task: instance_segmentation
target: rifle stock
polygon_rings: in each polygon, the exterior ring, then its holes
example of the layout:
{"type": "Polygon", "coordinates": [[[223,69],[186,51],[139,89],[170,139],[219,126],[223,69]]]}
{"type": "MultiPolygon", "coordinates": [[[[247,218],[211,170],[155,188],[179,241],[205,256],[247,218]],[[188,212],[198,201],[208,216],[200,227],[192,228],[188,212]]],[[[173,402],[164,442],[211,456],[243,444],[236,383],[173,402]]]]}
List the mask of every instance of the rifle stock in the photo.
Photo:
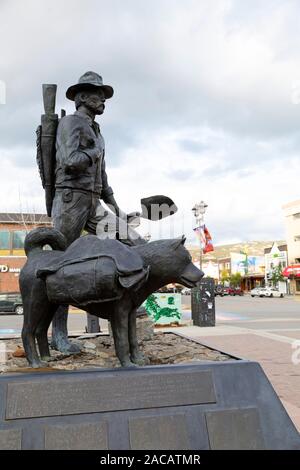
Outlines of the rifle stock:
{"type": "Polygon", "coordinates": [[[50,218],[51,216],[52,206],[55,189],[55,180],[54,173],[55,169],[56,151],[55,146],[58,121],[58,116],[55,112],[55,108],[57,85],[51,84],[43,84],[43,100],[45,113],[41,117],[41,142],[40,142],[44,184],[47,214],[50,218]]]}

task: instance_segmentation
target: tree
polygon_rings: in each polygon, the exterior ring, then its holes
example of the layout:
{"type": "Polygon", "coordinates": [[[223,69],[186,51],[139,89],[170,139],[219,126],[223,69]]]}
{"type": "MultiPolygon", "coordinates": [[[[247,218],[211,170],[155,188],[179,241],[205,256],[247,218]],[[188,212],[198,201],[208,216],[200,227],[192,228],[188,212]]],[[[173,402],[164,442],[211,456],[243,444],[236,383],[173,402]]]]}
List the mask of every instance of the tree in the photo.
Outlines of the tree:
{"type": "Polygon", "coordinates": [[[240,287],[241,285],[242,277],[240,273],[238,272],[234,274],[231,274],[229,279],[230,281],[230,285],[234,287],[240,287]]]}
{"type": "Polygon", "coordinates": [[[225,269],[221,271],[221,282],[223,283],[229,280],[229,272],[225,269]]]}
{"type": "Polygon", "coordinates": [[[278,266],[274,267],[272,271],[271,278],[272,284],[274,287],[277,286],[278,282],[283,281],[284,279],[282,273],[282,267],[280,263],[278,266]]]}

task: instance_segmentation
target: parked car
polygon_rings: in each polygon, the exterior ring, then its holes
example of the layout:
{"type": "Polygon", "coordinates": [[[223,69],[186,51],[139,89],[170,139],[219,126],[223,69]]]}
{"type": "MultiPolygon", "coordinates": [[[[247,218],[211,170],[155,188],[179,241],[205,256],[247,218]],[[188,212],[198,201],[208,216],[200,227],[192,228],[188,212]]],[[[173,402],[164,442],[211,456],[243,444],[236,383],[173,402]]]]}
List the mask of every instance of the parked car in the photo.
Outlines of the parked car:
{"type": "Polygon", "coordinates": [[[244,294],[241,288],[239,287],[229,287],[228,290],[229,295],[235,296],[237,295],[239,296],[243,296],[244,294]]]}
{"type": "Polygon", "coordinates": [[[22,315],[23,313],[23,307],[21,295],[19,292],[15,292],[11,293],[0,293],[0,313],[14,313],[18,315],[22,315]]]}
{"type": "Polygon", "coordinates": [[[225,295],[229,295],[230,291],[230,287],[223,287],[223,291],[222,295],[224,296],[225,295]]]}
{"type": "Polygon", "coordinates": [[[261,297],[284,297],[284,294],[277,289],[272,287],[263,287],[252,289],[250,293],[252,297],[258,296],[261,297]]]}
{"type": "Polygon", "coordinates": [[[261,287],[257,287],[255,288],[250,291],[250,295],[253,297],[257,296],[260,297],[264,297],[264,289],[266,288],[261,287]]]}
{"type": "Polygon", "coordinates": [[[229,289],[230,288],[226,287],[223,286],[219,284],[215,286],[215,296],[220,295],[220,296],[229,295],[229,289]]]}
{"type": "Polygon", "coordinates": [[[272,287],[266,287],[264,291],[264,296],[267,297],[278,297],[283,298],[284,296],[284,294],[277,289],[272,287]]]}
{"type": "Polygon", "coordinates": [[[181,291],[181,294],[186,295],[191,295],[191,289],[189,288],[184,287],[181,291]]]}
{"type": "Polygon", "coordinates": [[[218,284],[219,285],[215,285],[215,290],[214,288],[215,296],[219,295],[221,296],[225,295],[223,293],[223,289],[224,289],[222,285],[218,284]]]}

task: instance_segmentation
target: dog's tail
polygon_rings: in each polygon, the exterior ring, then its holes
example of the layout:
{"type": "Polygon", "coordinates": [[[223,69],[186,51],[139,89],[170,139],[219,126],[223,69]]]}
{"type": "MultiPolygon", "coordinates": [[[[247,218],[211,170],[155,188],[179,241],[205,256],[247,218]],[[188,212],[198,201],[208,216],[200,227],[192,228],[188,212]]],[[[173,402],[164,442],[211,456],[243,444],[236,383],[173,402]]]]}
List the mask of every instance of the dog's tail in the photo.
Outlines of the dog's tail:
{"type": "Polygon", "coordinates": [[[54,250],[58,250],[63,251],[67,248],[67,243],[65,238],[63,234],[57,230],[52,228],[36,228],[28,233],[25,239],[24,245],[24,249],[27,256],[29,256],[32,252],[37,251],[41,251],[45,245],[49,245],[54,250]]]}

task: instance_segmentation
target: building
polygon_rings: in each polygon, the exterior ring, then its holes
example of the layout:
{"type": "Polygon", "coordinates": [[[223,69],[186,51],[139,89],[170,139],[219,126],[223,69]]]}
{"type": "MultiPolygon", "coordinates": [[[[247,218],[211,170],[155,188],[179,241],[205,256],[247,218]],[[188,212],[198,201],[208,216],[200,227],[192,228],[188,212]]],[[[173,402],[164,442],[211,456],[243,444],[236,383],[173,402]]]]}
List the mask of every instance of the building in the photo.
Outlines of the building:
{"type": "Polygon", "coordinates": [[[290,293],[300,295],[300,200],[296,200],[285,204],[282,208],[284,213],[287,242],[288,252],[288,265],[283,273],[289,281],[290,287],[290,293]]]}
{"type": "MultiPolygon", "coordinates": [[[[283,271],[287,268],[288,264],[288,257],[287,244],[280,245],[276,242],[274,242],[272,247],[265,248],[264,252],[265,254],[265,285],[272,284],[272,280],[273,274],[276,270],[283,271]]],[[[278,286],[283,293],[287,293],[289,289],[288,290],[287,279],[283,282],[278,282],[278,286]]]]}
{"type": "Polygon", "coordinates": [[[10,213],[0,213],[0,292],[14,292],[19,291],[19,274],[21,269],[25,263],[26,259],[24,248],[24,240],[27,233],[34,228],[39,227],[51,226],[51,220],[46,215],[42,214],[10,213]]]}
{"type": "MultiPolygon", "coordinates": [[[[241,286],[243,290],[248,291],[257,286],[265,285],[265,252],[266,246],[270,251],[275,241],[251,241],[249,242],[238,243],[232,244],[215,246],[214,251],[203,256],[203,267],[205,268],[206,264],[214,265],[217,264],[218,268],[218,276],[213,278],[220,281],[233,274],[241,274],[241,286]]],[[[199,248],[193,247],[188,247],[194,263],[197,264],[199,257],[199,248]]],[[[280,246],[284,245],[284,241],[275,242],[280,246]]]]}

